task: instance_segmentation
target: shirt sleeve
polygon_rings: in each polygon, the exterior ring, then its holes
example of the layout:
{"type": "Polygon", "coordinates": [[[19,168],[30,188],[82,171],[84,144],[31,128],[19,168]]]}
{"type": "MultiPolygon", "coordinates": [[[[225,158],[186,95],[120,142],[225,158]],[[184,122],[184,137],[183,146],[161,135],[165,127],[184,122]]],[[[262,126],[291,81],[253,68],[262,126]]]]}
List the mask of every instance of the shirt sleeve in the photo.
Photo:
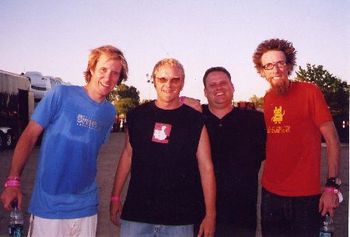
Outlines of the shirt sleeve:
{"type": "Polygon", "coordinates": [[[315,85],[313,87],[311,100],[312,106],[312,113],[313,119],[316,125],[319,127],[324,123],[330,121],[332,121],[332,116],[330,112],[329,108],[325,99],[324,96],[319,88],[315,85]]]}
{"type": "Polygon", "coordinates": [[[49,91],[39,103],[36,107],[33,114],[32,115],[31,119],[38,123],[39,124],[44,128],[46,128],[54,118],[55,117],[60,106],[61,100],[61,96],[62,90],[61,86],[59,86],[49,91]]]}

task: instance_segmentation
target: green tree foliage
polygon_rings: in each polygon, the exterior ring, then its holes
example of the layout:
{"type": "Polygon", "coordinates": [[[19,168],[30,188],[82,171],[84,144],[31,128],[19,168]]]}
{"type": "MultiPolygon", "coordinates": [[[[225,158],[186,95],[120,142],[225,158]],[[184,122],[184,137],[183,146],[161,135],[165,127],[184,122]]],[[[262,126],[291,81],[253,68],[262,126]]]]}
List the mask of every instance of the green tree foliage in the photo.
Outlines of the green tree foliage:
{"type": "Polygon", "coordinates": [[[249,101],[253,103],[254,104],[256,109],[261,110],[263,110],[263,101],[264,103],[263,97],[259,97],[256,95],[252,95],[254,96],[250,97],[249,101]]]}
{"type": "Polygon", "coordinates": [[[131,86],[130,87],[124,84],[120,84],[108,95],[107,100],[111,101],[114,105],[119,114],[127,115],[126,114],[127,112],[140,104],[140,101],[139,92],[135,87],[131,86]]]}
{"type": "Polygon", "coordinates": [[[311,82],[316,84],[322,91],[330,109],[332,114],[335,116],[342,115],[346,115],[348,118],[349,112],[349,86],[346,82],[341,80],[335,76],[330,73],[320,65],[316,66],[316,65],[307,64],[305,69],[299,66],[299,71],[296,72],[297,76],[296,80],[303,81],[311,82]]]}

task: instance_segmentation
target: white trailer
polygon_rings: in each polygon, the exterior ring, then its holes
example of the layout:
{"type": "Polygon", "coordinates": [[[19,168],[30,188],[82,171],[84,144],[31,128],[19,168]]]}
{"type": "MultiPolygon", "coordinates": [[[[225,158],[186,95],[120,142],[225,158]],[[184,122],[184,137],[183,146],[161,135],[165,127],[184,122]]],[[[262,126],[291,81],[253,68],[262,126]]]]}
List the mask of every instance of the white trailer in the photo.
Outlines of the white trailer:
{"type": "Polygon", "coordinates": [[[46,95],[47,92],[59,85],[65,84],[61,78],[52,76],[43,76],[41,72],[35,71],[29,71],[24,73],[24,76],[28,77],[30,81],[30,89],[34,94],[34,99],[35,103],[36,103],[40,102],[42,98],[46,95]]]}

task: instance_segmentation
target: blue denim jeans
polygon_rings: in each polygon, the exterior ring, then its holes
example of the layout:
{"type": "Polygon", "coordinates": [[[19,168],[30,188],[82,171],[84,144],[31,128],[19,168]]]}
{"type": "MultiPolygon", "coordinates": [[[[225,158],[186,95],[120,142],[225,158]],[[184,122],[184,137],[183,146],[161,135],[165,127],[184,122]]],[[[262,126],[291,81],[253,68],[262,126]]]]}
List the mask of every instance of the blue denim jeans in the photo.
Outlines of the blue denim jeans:
{"type": "Polygon", "coordinates": [[[120,237],[180,237],[178,236],[185,237],[193,237],[193,225],[161,225],[145,223],[128,221],[124,220],[121,220],[120,237]]]}
{"type": "Polygon", "coordinates": [[[318,237],[319,233],[321,216],[318,210],[320,195],[297,197],[289,197],[281,196],[271,193],[264,189],[262,189],[261,214],[262,231],[263,237],[318,237]]]}

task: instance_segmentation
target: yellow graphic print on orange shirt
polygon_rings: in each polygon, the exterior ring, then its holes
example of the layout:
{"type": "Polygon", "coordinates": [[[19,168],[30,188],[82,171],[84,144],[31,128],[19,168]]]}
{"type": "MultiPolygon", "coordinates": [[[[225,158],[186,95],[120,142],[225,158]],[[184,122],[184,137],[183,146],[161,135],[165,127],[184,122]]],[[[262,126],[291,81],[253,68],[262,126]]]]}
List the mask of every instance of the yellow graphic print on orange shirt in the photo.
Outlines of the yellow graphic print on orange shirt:
{"type": "Polygon", "coordinates": [[[277,105],[274,109],[274,114],[272,118],[271,119],[275,124],[279,124],[283,121],[283,117],[285,113],[285,112],[282,108],[282,106],[277,107],[277,105]]]}
{"type": "Polygon", "coordinates": [[[286,125],[284,126],[278,125],[283,121],[283,117],[285,114],[285,110],[283,110],[282,106],[277,107],[276,105],[273,112],[274,114],[271,119],[271,121],[277,126],[269,126],[267,132],[270,133],[290,133],[290,126],[286,125]]]}

